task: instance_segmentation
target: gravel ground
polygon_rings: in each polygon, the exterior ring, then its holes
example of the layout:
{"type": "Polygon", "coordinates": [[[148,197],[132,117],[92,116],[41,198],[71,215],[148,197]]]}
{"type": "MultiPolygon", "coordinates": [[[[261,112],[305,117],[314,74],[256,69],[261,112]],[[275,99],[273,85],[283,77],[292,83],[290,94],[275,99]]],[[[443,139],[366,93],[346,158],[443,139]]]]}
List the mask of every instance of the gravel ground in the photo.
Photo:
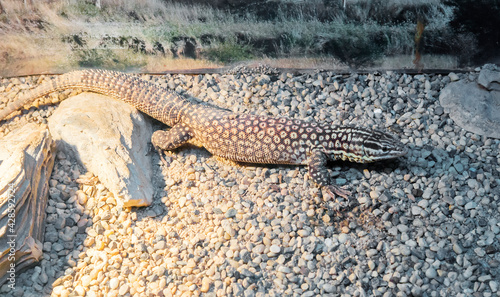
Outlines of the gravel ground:
{"type": "MultiPolygon", "coordinates": [[[[171,166],[163,166],[158,157],[154,156],[158,188],[153,205],[142,209],[118,209],[114,197],[100,184],[81,185],[77,182],[82,170],[62,153],[58,154],[52,178],[48,207],[43,259],[39,265],[19,275],[16,291],[7,294],[16,296],[84,296],[317,296],[500,296],[500,140],[486,138],[467,132],[455,125],[438,103],[439,91],[451,81],[463,78],[475,79],[479,72],[446,75],[409,75],[391,72],[343,75],[327,72],[293,75],[264,68],[252,71],[242,68],[224,75],[170,75],[158,77],[144,76],[179,92],[236,112],[282,116],[385,129],[397,134],[409,148],[409,154],[397,161],[365,165],[335,162],[330,166],[338,184],[347,186],[353,193],[348,207],[338,208],[339,201],[329,199],[310,181],[305,166],[240,165],[214,158],[204,149],[193,147],[182,148],[167,158],[171,166]]],[[[32,86],[43,77],[0,79],[0,92],[7,92],[10,99],[19,90],[32,86]]],[[[55,107],[44,107],[3,125],[0,135],[28,120],[42,121],[55,107]]],[[[47,99],[69,96],[71,90],[47,99]]],[[[6,286],[0,288],[0,294],[6,294],[6,286]]]]}

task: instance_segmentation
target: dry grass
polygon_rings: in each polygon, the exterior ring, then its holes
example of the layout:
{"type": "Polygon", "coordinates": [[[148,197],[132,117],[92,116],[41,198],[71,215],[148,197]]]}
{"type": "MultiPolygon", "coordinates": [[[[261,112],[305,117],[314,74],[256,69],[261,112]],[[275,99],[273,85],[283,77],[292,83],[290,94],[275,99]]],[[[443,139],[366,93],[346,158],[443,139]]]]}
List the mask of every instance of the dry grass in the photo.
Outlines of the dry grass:
{"type": "Polygon", "coordinates": [[[2,41],[0,45],[0,75],[6,76],[22,74],[27,75],[48,72],[57,72],[69,69],[76,66],[66,58],[66,51],[59,50],[54,52],[53,48],[61,49],[68,46],[56,39],[52,39],[41,36],[34,38],[33,34],[25,33],[19,33],[15,34],[1,35],[2,41]]]}

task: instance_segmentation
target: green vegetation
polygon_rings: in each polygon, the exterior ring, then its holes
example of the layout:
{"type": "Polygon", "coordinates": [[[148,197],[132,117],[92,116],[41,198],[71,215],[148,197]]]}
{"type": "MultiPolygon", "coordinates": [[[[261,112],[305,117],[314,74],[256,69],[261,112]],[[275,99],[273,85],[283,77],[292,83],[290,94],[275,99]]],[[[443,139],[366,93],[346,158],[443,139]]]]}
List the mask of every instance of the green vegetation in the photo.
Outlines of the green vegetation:
{"type": "Polygon", "coordinates": [[[48,52],[67,60],[64,64],[69,66],[118,68],[145,67],[151,70],[152,64],[164,64],[165,59],[185,58],[224,64],[252,59],[279,58],[333,57],[353,67],[361,67],[372,65],[383,57],[414,56],[416,27],[418,21],[425,24],[421,49],[424,55],[439,54],[469,55],[475,52],[474,45],[466,35],[455,35],[448,25],[453,15],[453,9],[437,0],[348,0],[345,9],[340,0],[283,1],[241,1],[241,6],[228,9],[155,0],[34,0],[31,5],[25,5],[16,0],[0,0],[0,33],[6,42],[0,45],[0,64],[7,63],[4,52],[8,52],[10,62],[16,59],[29,59],[42,52],[48,52]],[[19,42],[20,31],[29,41],[19,42]],[[26,49],[26,44],[32,44],[37,50],[26,49]]]}
{"type": "Polygon", "coordinates": [[[233,44],[229,43],[223,43],[222,45],[214,47],[210,47],[210,48],[206,50],[205,55],[208,59],[216,62],[220,62],[225,64],[244,60],[248,60],[252,58],[251,49],[249,46],[233,44]]]}

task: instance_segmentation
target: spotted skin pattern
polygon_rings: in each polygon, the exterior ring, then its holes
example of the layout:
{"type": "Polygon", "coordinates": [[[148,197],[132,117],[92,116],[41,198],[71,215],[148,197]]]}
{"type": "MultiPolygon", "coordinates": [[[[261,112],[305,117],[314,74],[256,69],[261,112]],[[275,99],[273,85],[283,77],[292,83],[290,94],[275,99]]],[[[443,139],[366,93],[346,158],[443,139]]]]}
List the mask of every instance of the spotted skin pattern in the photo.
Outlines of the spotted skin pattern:
{"type": "Polygon", "coordinates": [[[252,163],[308,165],[310,176],[315,183],[340,196],[347,197],[350,193],[341,188],[334,186],[325,165],[328,160],[341,160],[361,163],[365,163],[400,157],[406,154],[406,149],[401,142],[389,134],[379,131],[360,128],[333,126],[327,123],[320,123],[282,117],[270,117],[245,114],[238,114],[212,107],[191,103],[181,96],[166,89],[132,75],[107,70],[81,70],[62,75],[23,94],[19,99],[0,111],[0,120],[38,98],[55,91],[71,88],[77,88],[102,94],[127,102],[143,112],[171,127],[169,130],[155,132],[152,137],[153,145],[162,150],[172,150],[181,146],[191,139],[195,139],[214,155],[235,161],[252,163]]]}

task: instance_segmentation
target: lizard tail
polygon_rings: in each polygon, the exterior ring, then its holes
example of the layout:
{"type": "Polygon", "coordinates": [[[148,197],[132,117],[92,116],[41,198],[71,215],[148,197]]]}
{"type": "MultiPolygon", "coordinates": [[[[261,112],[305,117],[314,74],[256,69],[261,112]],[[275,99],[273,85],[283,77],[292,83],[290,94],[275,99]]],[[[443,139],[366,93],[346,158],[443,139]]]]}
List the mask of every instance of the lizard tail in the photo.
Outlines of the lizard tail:
{"type": "Polygon", "coordinates": [[[11,103],[7,105],[4,109],[0,110],[0,121],[4,119],[12,113],[20,109],[24,106],[36,100],[36,99],[49,94],[56,91],[78,86],[81,82],[82,74],[80,71],[75,71],[57,77],[33,89],[27,91],[22,94],[18,99],[11,103]]]}
{"type": "Polygon", "coordinates": [[[39,86],[22,94],[18,99],[0,111],[0,121],[4,119],[13,112],[32,102],[36,99],[56,91],[74,88],[101,94],[126,102],[133,106],[139,110],[168,125],[173,126],[178,122],[182,112],[188,108],[190,104],[185,98],[164,88],[157,86],[153,83],[134,76],[119,72],[113,71],[93,69],[87,69],[68,73],[57,77],[49,81],[45,82],[39,86]]]}

